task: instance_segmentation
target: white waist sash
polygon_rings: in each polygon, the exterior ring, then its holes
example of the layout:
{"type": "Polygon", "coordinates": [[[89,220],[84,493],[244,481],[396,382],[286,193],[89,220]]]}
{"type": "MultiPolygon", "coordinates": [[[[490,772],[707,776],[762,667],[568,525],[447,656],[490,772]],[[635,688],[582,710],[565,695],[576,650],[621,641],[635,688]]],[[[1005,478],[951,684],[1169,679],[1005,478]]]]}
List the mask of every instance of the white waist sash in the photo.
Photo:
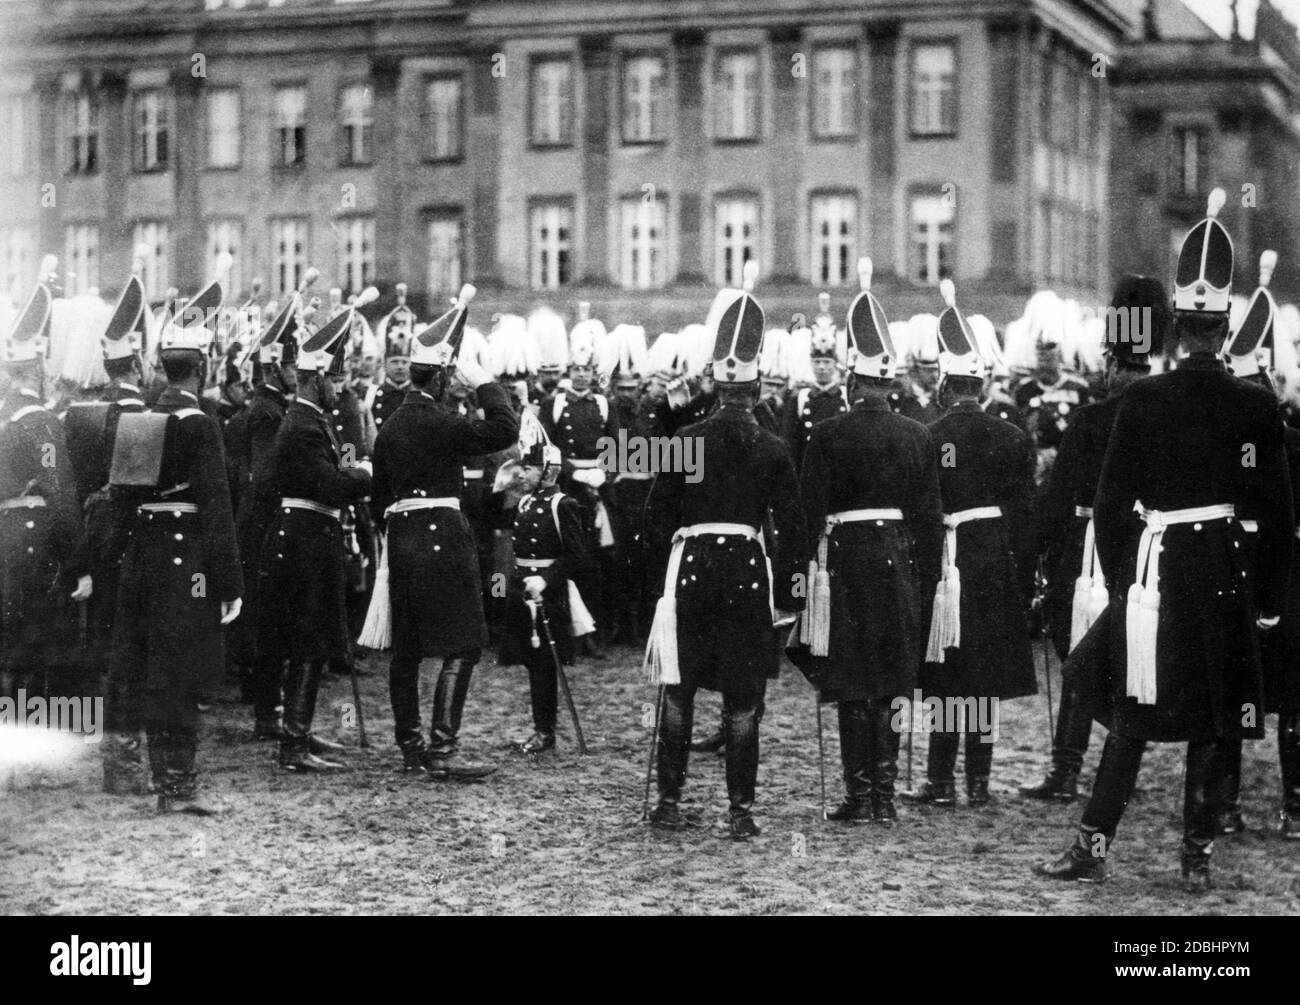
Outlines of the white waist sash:
{"type": "Polygon", "coordinates": [[[312,500],[294,497],[283,497],[280,505],[286,509],[298,509],[318,513],[332,518],[337,521],[341,519],[341,510],[323,505],[312,500]]]}
{"type": "Polygon", "coordinates": [[[460,500],[455,497],[409,497],[398,500],[387,508],[384,513],[385,517],[422,510],[436,508],[443,508],[460,509],[460,500]]]}
{"type": "Polygon", "coordinates": [[[1258,534],[1258,522],[1255,520],[1243,520],[1238,521],[1243,531],[1247,533],[1254,534],[1258,534]]]}
{"type": "Polygon", "coordinates": [[[1134,509],[1145,523],[1139,543],[1135,579],[1128,592],[1126,614],[1127,660],[1126,693],[1140,704],[1153,705],[1157,702],[1156,683],[1157,643],[1160,601],[1159,586],[1159,555],[1163,549],[1162,538],[1167,526],[1234,518],[1235,512],[1233,504],[1221,504],[1163,512],[1145,508],[1140,501],[1135,502],[1134,509]]]}
{"type": "Polygon", "coordinates": [[[1094,513],[1093,508],[1076,505],[1074,508],[1074,513],[1076,517],[1085,518],[1089,520],[1093,519],[1094,513]]]}
{"type": "Polygon", "coordinates": [[[685,544],[689,538],[714,535],[722,537],[735,536],[757,541],[763,553],[767,575],[769,607],[775,624],[775,612],[770,561],[762,537],[752,525],[718,522],[697,524],[681,527],[674,533],[665,579],[663,594],[657,603],[654,620],[650,632],[643,667],[650,683],[658,685],[675,685],[681,682],[678,658],[675,590],[685,544]]]}
{"type": "Polygon", "coordinates": [[[933,611],[925,658],[927,662],[944,663],[946,648],[960,648],[960,576],[957,564],[957,529],[963,524],[977,520],[996,519],[1003,515],[998,505],[973,508],[942,515],[945,532],[942,563],[942,577],[936,587],[933,611]]]}
{"type": "Polygon", "coordinates": [[[169,503],[159,502],[143,503],[139,507],[140,511],[152,513],[161,513],[170,512],[178,515],[182,513],[191,514],[197,514],[199,510],[197,504],[186,502],[175,502],[169,503]]]}
{"type": "Polygon", "coordinates": [[[24,495],[0,501],[0,510],[7,510],[29,508],[42,508],[48,506],[46,501],[42,496],[24,495]]]}
{"type": "Polygon", "coordinates": [[[536,569],[543,569],[553,567],[557,559],[547,559],[525,558],[515,557],[515,564],[521,568],[536,569]]]}

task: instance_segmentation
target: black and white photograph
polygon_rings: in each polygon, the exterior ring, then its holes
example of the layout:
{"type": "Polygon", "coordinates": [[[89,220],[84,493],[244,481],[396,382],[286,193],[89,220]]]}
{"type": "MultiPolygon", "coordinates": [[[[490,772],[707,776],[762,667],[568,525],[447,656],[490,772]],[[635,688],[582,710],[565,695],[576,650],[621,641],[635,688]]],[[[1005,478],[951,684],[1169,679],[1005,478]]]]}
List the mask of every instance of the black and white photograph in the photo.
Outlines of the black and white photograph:
{"type": "MultiPolygon", "coordinates": [[[[971,917],[1072,917],[1088,941],[1016,942],[1027,967],[1100,979],[1258,977],[1287,958],[1246,920],[1300,911],[1300,0],[0,0],[0,911],[36,941],[31,972],[172,986],[157,916],[258,916],[271,929],[216,935],[270,954],[288,916],[956,916],[971,967],[1010,951],[971,917]]],[[[871,950],[933,959],[897,933],[871,950]]]]}

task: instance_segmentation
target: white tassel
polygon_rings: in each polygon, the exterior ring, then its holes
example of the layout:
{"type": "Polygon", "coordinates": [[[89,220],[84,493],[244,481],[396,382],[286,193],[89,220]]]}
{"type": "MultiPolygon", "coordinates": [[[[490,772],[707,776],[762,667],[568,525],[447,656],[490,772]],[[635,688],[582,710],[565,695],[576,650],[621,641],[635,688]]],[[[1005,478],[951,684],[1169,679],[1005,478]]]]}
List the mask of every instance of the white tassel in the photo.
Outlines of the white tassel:
{"type": "Polygon", "coordinates": [[[1126,653],[1127,659],[1126,694],[1131,697],[1138,697],[1140,693],[1139,686],[1141,667],[1140,618],[1143,587],[1140,583],[1134,583],[1129,588],[1126,607],[1126,653]]]}
{"type": "Polygon", "coordinates": [[[948,567],[948,574],[945,579],[946,593],[943,630],[941,641],[944,648],[959,648],[961,640],[960,621],[961,582],[959,569],[954,565],[948,567]]]}
{"type": "Polygon", "coordinates": [[[381,556],[375,579],[374,588],[364,624],[356,644],[360,646],[383,651],[391,646],[391,606],[389,586],[389,567],[386,540],[381,540],[381,556]]]}
{"type": "Polygon", "coordinates": [[[1157,589],[1148,587],[1144,589],[1141,597],[1139,619],[1140,671],[1138,683],[1139,691],[1137,698],[1139,704],[1154,705],[1156,701],[1156,689],[1157,639],[1160,604],[1160,595],[1157,589]]]}
{"type": "Polygon", "coordinates": [[[815,610],[816,594],[815,587],[818,570],[818,565],[815,559],[809,563],[805,589],[807,590],[806,607],[799,620],[799,644],[811,647],[815,610]]]}
{"type": "Polygon", "coordinates": [[[1071,627],[1069,639],[1069,647],[1072,652],[1086,633],[1089,627],[1089,614],[1093,590],[1093,581],[1091,576],[1082,575],[1076,578],[1071,610],[1071,627]]]}
{"type": "Polygon", "coordinates": [[[583,600],[577,585],[570,579],[567,585],[567,593],[570,609],[570,619],[573,635],[579,637],[593,633],[596,629],[596,622],[583,600]]]}
{"type": "Polygon", "coordinates": [[[816,573],[813,592],[814,608],[813,622],[811,630],[811,652],[813,656],[827,656],[829,652],[831,604],[831,597],[828,571],[823,568],[816,573]]]}
{"type": "Polygon", "coordinates": [[[658,601],[643,663],[643,671],[651,685],[675,685],[681,683],[678,659],[675,597],[661,597],[658,601]]]}
{"type": "Polygon", "coordinates": [[[1092,587],[1089,598],[1087,627],[1085,631],[1090,629],[1101,616],[1109,605],[1109,594],[1104,577],[1098,575],[1093,578],[1092,587]]]}
{"type": "Polygon", "coordinates": [[[947,593],[946,582],[941,579],[936,586],[932,616],[925,658],[926,662],[939,663],[945,662],[945,651],[942,643],[943,631],[943,626],[946,616],[947,593]]]}

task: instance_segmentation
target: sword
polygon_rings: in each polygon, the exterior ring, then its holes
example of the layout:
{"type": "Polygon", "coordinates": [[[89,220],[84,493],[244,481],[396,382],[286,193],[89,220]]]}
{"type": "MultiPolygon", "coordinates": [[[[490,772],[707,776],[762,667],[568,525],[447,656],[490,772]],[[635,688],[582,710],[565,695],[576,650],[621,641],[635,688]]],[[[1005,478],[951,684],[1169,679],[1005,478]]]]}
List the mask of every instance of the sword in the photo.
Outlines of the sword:
{"type": "Polygon", "coordinates": [[[348,659],[348,666],[357,717],[359,740],[359,746],[364,749],[370,747],[365,726],[358,677],[353,659],[348,659]]]}
{"type": "Polygon", "coordinates": [[[815,697],[818,743],[818,756],[821,808],[823,821],[828,819],[826,796],[823,731],[822,720],[820,692],[815,690],[815,697]]]}
{"type": "Polygon", "coordinates": [[[664,695],[664,685],[659,685],[655,713],[654,727],[647,768],[644,790],[642,821],[648,819],[652,776],[659,733],[664,695]]]}
{"type": "Polygon", "coordinates": [[[1049,746],[1054,740],[1055,731],[1052,706],[1051,671],[1049,657],[1050,640],[1047,620],[1048,612],[1046,601],[1047,578],[1045,573],[1043,559],[1039,556],[1035,572],[1035,593],[1030,609],[1037,615],[1036,626],[1042,640],[1044,672],[1046,685],[1047,715],[1049,723],[1049,746]]]}
{"type": "Polygon", "coordinates": [[[580,755],[586,755],[588,751],[566,675],[556,649],[544,603],[540,601],[527,601],[535,616],[540,613],[543,631],[555,666],[560,687],[572,719],[580,755]]]}

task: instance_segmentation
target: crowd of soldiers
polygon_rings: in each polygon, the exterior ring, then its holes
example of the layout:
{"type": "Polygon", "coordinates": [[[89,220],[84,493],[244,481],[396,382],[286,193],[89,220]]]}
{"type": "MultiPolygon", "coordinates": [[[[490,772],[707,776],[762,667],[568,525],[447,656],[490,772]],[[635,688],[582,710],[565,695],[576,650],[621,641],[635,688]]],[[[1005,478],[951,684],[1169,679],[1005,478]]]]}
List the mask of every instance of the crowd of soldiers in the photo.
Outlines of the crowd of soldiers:
{"type": "Polygon", "coordinates": [[[472,286],[430,324],[419,323],[399,285],[396,306],[371,327],[362,311],[378,293],[310,298],[311,271],[285,303],[223,309],[222,279],[151,311],[134,272],[111,311],[68,313],[50,261],[5,338],[0,416],[0,583],[3,689],[106,695],[105,791],[156,795],[160,812],[222,813],[196,782],[200,711],[231,675],[251,707],[250,736],[279,745],[279,765],[291,772],[343,771],[342,747],[312,730],[322,674],[356,675],[356,648],[391,649],[389,683],[401,772],[444,782],[479,781],[497,769],[462,755],[458,736],[474,669],[491,646],[500,664],[527,668],[533,722],[519,753],[539,757],[555,747],[561,692],[584,744],[563,666],[611,645],[636,646],[658,691],[651,756],[658,789],[649,824],[671,830],[690,823],[680,807],[690,750],[724,752],[732,838],[758,835],[753,813],[765,690],[786,656],[816,689],[837,711],[844,793],[828,820],[894,824],[900,740],[899,697],[992,708],[930,732],[925,785],[902,797],[940,809],[957,805],[956,767],[963,740],[966,801],[989,805],[998,702],[1038,693],[1031,639],[1041,634],[1065,666],[1049,776],[1021,797],[1074,801],[1094,719],[1110,731],[1073,844],[1043,875],[1099,882],[1147,741],[1187,742],[1183,877],[1206,886],[1214,837],[1240,831],[1240,748],[1277,712],[1282,835],[1300,838],[1300,579],[1291,579],[1300,431],[1287,426],[1270,372],[1291,335],[1267,288],[1277,256],[1266,254],[1255,294],[1233,307],[1231,243],[1212,199],[1209,214],[1186,238],[1170,298],[1155,278],[1124,276],[1103,326],[1060,325],[1041,294],[1000,339],[988,319],[961,311],[951,280],[942,282],[943,312],[891,324],[872,290],[869,258],[843,325],[822,294],[815,317],[768,329],[748,262],[744,288],[720,291],[705,322],[649,339],[640,325],[604,326],[583,303],[571,329],[550,309],[496,316],[487,336],[467,325],[472,286]],[[722,693],[721,723],[691,742],[698,689],[722,693]],[[419,670],[424,658],[441,659],[426,732],[421,721],[419,670]],[[50,329],[62,332],[62,382],[46,381],[50,329]],[[1084,377],[1067,370],[1066,357],[1100,364],[1084,377]]]}

